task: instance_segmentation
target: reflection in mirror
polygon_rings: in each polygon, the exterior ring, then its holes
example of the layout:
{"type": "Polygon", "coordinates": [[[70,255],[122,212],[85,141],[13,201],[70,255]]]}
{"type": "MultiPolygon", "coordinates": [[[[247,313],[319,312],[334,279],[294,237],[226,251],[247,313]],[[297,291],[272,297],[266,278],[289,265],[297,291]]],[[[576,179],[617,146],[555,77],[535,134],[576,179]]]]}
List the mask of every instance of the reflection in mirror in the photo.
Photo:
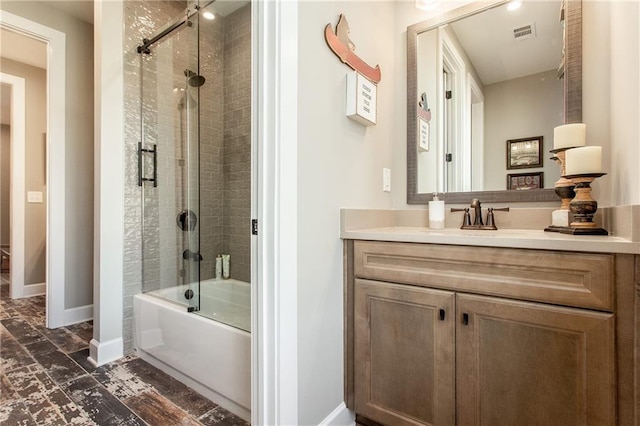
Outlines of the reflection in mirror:
{"type": "MultiPolygon", "coordinates": [[[[567,19],[561,20],[561,1],[524,2],[518,10],[509,10],[508,3],[500,2],[488,7],[486,2],[465,6],[439,18],[408,27],[408,203],[422,203],[428,201],[432,192],[444,192],[448,202],[481,196],[487,201],[528,201],[557,200],[552,190],[536,190],[534,185],[519,186],[520,190],[508,190],[508,175],[524,173],[543,176],[542,188],[551,188],[560,175],[558,165],[549,158],[553,143],[553,128],[568,121],[580,121],[581,110],[567,118],[565,112],[576,109],[575,104],[582,100],[573,95],[565,96],[568,58],[564,44],[563,27],[568,25],[567,19]],[[540,142],[542,163],[522,164],[508,154],[509,141],[530,139],[540,142]],[[468,195],[472,192],[482,191],[484,195],[468,195]]],[[[575,38],[575,28],[570,31],[566,34],[575,38]]],[[[573,82],[573,91],[580,81],[573,82]]],[[[571,0],[573,7],[580,1],[571,0]]],[[[574,52],[571,64],[576,64],[574,52]]]]}

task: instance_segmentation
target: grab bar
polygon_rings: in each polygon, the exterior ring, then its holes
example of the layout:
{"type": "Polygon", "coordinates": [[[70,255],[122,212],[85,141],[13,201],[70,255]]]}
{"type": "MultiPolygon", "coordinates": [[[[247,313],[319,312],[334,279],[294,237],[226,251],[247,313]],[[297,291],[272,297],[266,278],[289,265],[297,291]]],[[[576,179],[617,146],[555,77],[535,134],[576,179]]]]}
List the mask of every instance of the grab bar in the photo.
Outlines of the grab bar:
{"type": "Polygon", "coordinates": [[[152,182],[154,187],[157,187],[157,146],[158,145],[154,144],[152,149],[142,148],[142,142],[138,142],[138,186],[142,186],[143,182],[147,181],[152,182]],[[153,154],[153,177],[149,178],[143,177],[143,154],[153,154]]]}

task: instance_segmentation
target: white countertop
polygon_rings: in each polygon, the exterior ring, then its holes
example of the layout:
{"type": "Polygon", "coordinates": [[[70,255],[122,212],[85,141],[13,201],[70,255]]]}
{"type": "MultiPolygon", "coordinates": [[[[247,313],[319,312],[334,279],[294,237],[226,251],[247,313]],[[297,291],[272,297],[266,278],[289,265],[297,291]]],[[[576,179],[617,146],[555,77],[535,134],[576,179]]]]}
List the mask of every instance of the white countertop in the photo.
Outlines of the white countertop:
{"type": "Polygon", "coordinates": [[[553,232],[545,232],[541,230],[501,229],[495,231],[487,230],[463,230],[456,228],[449,228],[441,230],[434,230],[424,227],[405,227],[396,226],[375,228],[342,230],[340,235],[342,239],[384,241],[439,244],[476,246],[519,248],[589,252],[622,253],[640,254],[640,243],[613,236],[602,236],[570,235],[553,232]]]}

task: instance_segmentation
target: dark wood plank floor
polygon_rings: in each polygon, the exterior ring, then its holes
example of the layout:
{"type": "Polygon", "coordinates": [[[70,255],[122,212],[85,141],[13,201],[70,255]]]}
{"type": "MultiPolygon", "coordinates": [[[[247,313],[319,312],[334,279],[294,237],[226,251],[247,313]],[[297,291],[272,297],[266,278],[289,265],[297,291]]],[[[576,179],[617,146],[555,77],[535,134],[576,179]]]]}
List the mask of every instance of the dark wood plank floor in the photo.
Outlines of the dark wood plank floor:
{"type": "Polygon", "coordinates": [[[0,424],[7,425],[249,425],[245,421],[205,398],[183,384],[134,355],[130,355],[112,363],[96,368],[88,362],[88,343],[92,337],[92,322],[87,322],[51,330],[45,327],[44,295],[14,300],[9,298],[8,285],[0,285],[0,424]]]}

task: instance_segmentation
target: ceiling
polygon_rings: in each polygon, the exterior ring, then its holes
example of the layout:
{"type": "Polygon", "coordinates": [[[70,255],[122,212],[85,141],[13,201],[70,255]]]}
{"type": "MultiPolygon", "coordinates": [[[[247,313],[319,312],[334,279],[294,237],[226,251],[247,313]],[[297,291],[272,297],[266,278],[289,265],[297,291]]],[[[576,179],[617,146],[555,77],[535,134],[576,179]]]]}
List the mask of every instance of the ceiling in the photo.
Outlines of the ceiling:
{"type": "Polygon", "coordinates": [[[562,26],[559,21],[560,3],[556,1],[525,1],[519,9],[510,11],[503,5],[449,24],[464,48],[484,85],[556,69],[560,66],[563,41],[562,26]],[[513,30],[530,24],[535,26],[536,37],[522,40],[514,40],[513,30]]]}

